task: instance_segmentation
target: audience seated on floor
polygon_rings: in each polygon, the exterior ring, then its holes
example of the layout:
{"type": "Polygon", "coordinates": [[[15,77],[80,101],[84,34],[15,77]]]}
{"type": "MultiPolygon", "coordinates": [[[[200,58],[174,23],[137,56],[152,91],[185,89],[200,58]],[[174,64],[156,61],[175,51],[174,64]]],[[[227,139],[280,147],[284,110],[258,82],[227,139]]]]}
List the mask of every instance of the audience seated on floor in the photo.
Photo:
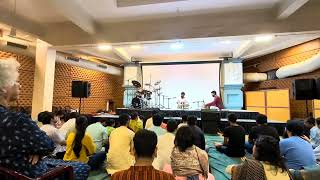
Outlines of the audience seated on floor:
{"type": "Polygon", "coordinates": [[[60,160],[46,158],[42,158],[52,153],[54,149],[54,143],[37,125],[30,117],[30,116],[23,113],[12,112],[8,108],[9,103],[17,101],[20,91],[20,85],[17,81],[19,74],[18,72],[19,64],[16,60],[12,59],[0,60],[0,135],[1,139],[0,144],[0,166],[13,170],[32,178],[38,177],[53,168],[62,165],[72,166],[73,168],[76,179],[87,179],[89,170],[89,166],[85,164],[76,162],[67,162],[60,160]]]}
{"type": "Polygon", "coordinates": [[[174,180],[174,175],[161,171],[154,169],[152,163],[157,153],[156,149],[157,143],[157,136],[154,132],[147,130],[143,129],[143,130],[138,131],[135,135],[133,139],[134,145],[135,164],[128,169],[113,174],[111,178],[113,180],[169,180],[174,180]]]}
{"type": "Polygon", "coordinates": [[[56,128],[59,128],[57,129],[61,128],[61,127],[65,122],[65,120],[66,112],[62,110],[57,110],[53,112],[55,121],[56,121],[56,128]]]}
{"type": "Polygon", "coordinates": [[[96,147],[96,152],[98,152],[102,151],[102,148],[106,143],[108,139],[108,136],[106,128],[103,126],[102,121],[104,119],[97,118],[93,120],[95,120],[97,121],[87,127],[86,132],[89,136],[90,135],[94,142],[96,147]]]}
{"type": "Polygon", "coordinates": [[[256,122],[257,126],[252,127],[252,128],[249,134],[248,142],[246,142],[245,146],[248,153],[252,154],[252,150],[255,140],[261,135],[266,135],[271,136],[278,140],[279,142],[279,135],[277,131],[274,127],[268,125],[267,118],[267,116],[260,114],[259,114],[256,119],[256,122]]]}
{"type": "Polygon", "coordinates": [[[66,121],[61,127],[60,129],[59,127],[59,130],[64,136],[66,140],[70,132],[75,132],[76,130],[75,125],[76,127],[76,118],[80,117],[79,116],[79,113],[75,112],[70,112],[72,113],[67,114],[66,121]]]}
{"type": "Polygon", "coordinates": [[[137,112],[133,112],[131,115],[131,118],[129,122],[129,128],[135,133],[140,130],[143,129],[143,123],[142,119],[141,121],[137,112]]]}
{"type": "Polygon", "coordinates": [[[156,114],[160,112],[156,110],[153,110],[152,112],[152,116],[148,119],[147,120],[145,125],[145,129],[149,129],[153,127],[153,121],[152,117],[156,114]]]}
{"type": "Polygon", "coordinates": [[[64,160],[69,161],[76,161],[86,163],[91,167],[91,170],[95,170],[99,168],[103,163],[106,157],[105,152],[101,152],[94,154],[96,151],[96,147],[90,135],[86,133],[86,129],[88,124],[88,119],[84,116],[79,116],[76,120],[76,132],[72,132],[68,135],[67,142],[66,141],[67,147],[66,152],[64,156],[64,160]]]}
{"type": "Polygon", "coordinates": [[[286,132],[288,136],[288,138],[281,140],[279,144],[280,144],[280,148],[281,156],[283,156],[284,157],[287,168],[292,169],[299,170],[305,167],[315,166],[316,164],[316,160],[315,155],[313,151],[312,145],[307,141],[302,138],[303,135],[304,125],[303,121],[297,120],[288,120],[286,128],[286,132]]]}
{"type": "MultiPolygon", "coordinates": [[[[200,176],[204,178],[208,178],[209,170],[208,156],[206,152],[193,144],[194,140],[193,134],[191,128],[187,126],[182,126],[184,127],[179,128],[176,134],[175,141],[174,140],[175,146],[171,154],[171,166],[174,176],[185,177],[189,179],[198,179],[200,176]]],[[[164,170],[165,170],[169,169],[165,167],[164,170]]]]}
{"type": "Polygon", "coordinates": [[[245,154],[245,129],[241,126],[237,124],[237,116],[232,113],[228,115],[228,121],[230,124],[230,126],[226,127],[223,132],[224,140],[223,144],[218,143],[214,143],[218,151],[227,155],[227,156],[234,157],[243,157],[245,154]]]}
{"type": "Polygon", "coordinates": [[[38,114],[38,121],[42,123],[43,124],[40,129],[46,133],[54,143],[55,145],[55,149],[52,154],[52,155],[57,157],[58,159],[62,159],[65,153],[66,149],[66,142],[63,136],[59,131],[54,125],[56,124],[56,120],[54,117],[53,113],[46,111],[45,111],[38,114]]]}
{"type": "Polygon", "coordinates": [[[204,134],[200,128],[196,125],[197,121],[197,117],[195,116],[189,116],[187,119],[188,126],[189,126],[192,131],[194,138],[194,142],[192,143],[203,150],[205,150],[205,139],[204,134]]]}
{"type": "Polygon", "coordinates": [[[315,118],[311,117],[307,118],[304,122],[304,133],[303,133],[306,137],[310,138],[310,131],[314,126],[315,128],[315,118]]]}
{"type": "Polygon", "coordinates": [[[166,133],[166,130],[160,127],[162,123],[164,118],[163,117],[160,113],[155,114],[152,118],[153,120],[153,126],[151,128],[147,129],[156,133],[158,137],[166,133]]]}
{"type": "Polygon", "coordinates": [[[106,169],[108,173],[112,175],[116,172],[128,169],[129,168],[134,164],[134,156],[132,155],[133,149],[133,142],[134,132],[127,128],[128,123],[130,119],[130,116],[126,114],[121,114],[119,117],[118,121],[120,125],[121,126],[117,128],[111,132],[111,134],[109,138],[109,150],[107,156],[107,165],[106,169]]]}
{"type": "Polygon", "coordinates": [[[316,121],[316,125],[310,129],[310,142],[312,145],[312,146],[314,149],[318,147],[319,145],[320,147],[320,118],[317,118],[316,121]]]}
{"type": "Polygon", "coordinates": [[[114,129],[115,125],[115,121],[112,119],[108,119],[110,118],[106,119],[105,123],[107,132],[107,135],[109,138],[111,133],[115,128],[114,129]]]}
{"type": "Polygon", "coordinates": [[[163,135],[159,136],[158,140],[157,149],[157,155],[155,159],[154,158],[153,167],[154,167],[159,170],[162,170],[165,164],[167,164],[171,165],[171,162],[170,155],[173,149],[174,145],[175,133],[174,135],[176,128],[177,130],[177,122],[174,120],[169,120],[167,123],[167,132],[163,135]]]}
{"type": "Polygon", "coordinates": [[[232,174],[232,180],[256,179],[257,180],[289,180],[290,178],[289,173],[286,169],[283,157],[280,155],[279,142],[278,140],[271,136],[260,135],[256,140],[253,149],[253,155],[254,159],[246,159],[243,164],[237,165],[232,165],[227,167],[226,171],[232,174]]]}
{"type": "Polygon", "coordinates": [[[183,126],[188,126],[188,116],[185,114],[181,116],[182,120],[182,122],[178,125],[178,129],[183,126]]]}

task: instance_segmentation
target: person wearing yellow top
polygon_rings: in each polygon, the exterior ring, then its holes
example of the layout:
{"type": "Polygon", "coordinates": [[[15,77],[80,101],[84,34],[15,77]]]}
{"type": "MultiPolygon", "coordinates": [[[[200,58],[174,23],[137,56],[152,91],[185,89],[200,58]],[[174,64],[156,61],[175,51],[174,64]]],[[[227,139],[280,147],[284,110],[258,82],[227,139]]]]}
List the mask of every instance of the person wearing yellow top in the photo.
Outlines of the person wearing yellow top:
{"type": "Polygon", "coordinates": [[[152,112],[152,116],[150,117],[151,118],[147,119],[145,126],[145,129],[149,129],[153,127],[154,125],[153,126],[153,121],[152,117],[153,116],[159,112],[157,110],[153,110],[152,112]]]}
{"type": "Polygon", "coordinates": [[[226,171],[232,175],[233,180],[251,179],[268,180],[290,180],[290,177],[285,165],[283,157],[281,157],[280,153],[279,142],[274,137],[261,135],[255,142],[253,149],[253,155],[254,159],[246,159],[245,162],[239,165],[232,165],[227,167],[226,171]]]}
{"type": "Polygon", "coordinates": [[[140,119],[137,112],[133,112],[131,115],[131,119],[129,123],[129,128],[135,133],[140,130],[143,129],[143,121],[141,120],[140,119]]]}
{"type": "Polygon", "coordinates": [[[101,152],[94,154],[96,150],[96,147],[90,135],[86,134],[86,129],[88,125],[88,121],[86,117],[85,116],[81,116],[76,119],[76,133],[71,131],[67,138],[66,143],[66,152],[64,156],[63,160],[68,161],[76,161],[86,163],[90,166],[92,170],[98,169],[102,164],[105,160],[106,156],[105,152],[101,152]]]}
{"type": "Polygon", "coordinates": [[[112,131],[110,136],[109,139],[109,150],[107,156],[107,165],[106,169],[108,173],[112,175],[116,172],[128,169],[133,165],[134,165],[135,159],[133,155],[133,138],[135,133],[129,129],[127,127],[129,119],[130,121],[130,116],[127,114],[121,114],[119,117],[118,121],[120,125],[121,126],[112,131]]]}

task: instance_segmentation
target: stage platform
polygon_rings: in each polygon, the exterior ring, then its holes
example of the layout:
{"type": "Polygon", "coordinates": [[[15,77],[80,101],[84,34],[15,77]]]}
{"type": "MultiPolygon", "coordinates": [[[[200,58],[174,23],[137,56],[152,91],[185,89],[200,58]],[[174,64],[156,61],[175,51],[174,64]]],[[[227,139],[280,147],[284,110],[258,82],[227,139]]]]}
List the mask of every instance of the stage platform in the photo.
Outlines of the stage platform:
{"type": "MultiPolygon", "coordinates": [[[[152,116],[152,112],[153,110],[157,110],[161,112],[165,117],[164,116],[164,121],[166,122],[170,119],[177,120],[179,123],[181,120],[181,116],[184,114],[189,115],[193,115],[197,116],[198,121],[197,125],[203,129],[203,124],[201,120],[201,110],[184,110],[170,109],[172,110],[164,109],[133,109],[123,108],[119,108],[115,111],[117,115],[105,115],[95,116],[98,117],[103,117],[117,119],[119,114],[125,113],[130,114],[135,111],[136,112],[138,112],[140,117],[144,122],[145,123],[147,119],[151,117],[152,116]]],[[[245,128],[246,132],[249,133],[252,127],[257,125],[255,120],[259,113],[258,112],[243,110],[230,110],[224,109],[220,111],[215,111],[215,113],[220,113],[220,117],[218,125],[218,129],[222,132],[227,125],[228,127],[228,123],[227,118],[228,114],[233,113],[237,115],[238,117],[238,123],[245,128]]],[[[271,126],[275,127],[280,135],[282,135],[285,128],[286,123],[279,121],[273,120],[269,120],[268,122],[271,126]]]]}
{"type": "MultiPolygon", "coordinates": [[[[201,118],[201,110],[190,110],[170,109],[137,109],[121,108],[117,108],[116,110],[116,114],[120,114],[125,113],[130,114],[135,111],[139,113],[139,115],[146,119],[152,116],[152,111],[155,110],[159,111],[166,117],[180,117],[185,114],[186,115],[194,115],[199,118],[201,118]]],[[[238,117],[240,119],[256,119],[259,113],[257,112],[245,110],[233,110],[223,109],[220,111],[216,111],[219,112],[220,112],[221,118],[227,118],[228,114],[233,113],[235,113],[238,117]]]]}

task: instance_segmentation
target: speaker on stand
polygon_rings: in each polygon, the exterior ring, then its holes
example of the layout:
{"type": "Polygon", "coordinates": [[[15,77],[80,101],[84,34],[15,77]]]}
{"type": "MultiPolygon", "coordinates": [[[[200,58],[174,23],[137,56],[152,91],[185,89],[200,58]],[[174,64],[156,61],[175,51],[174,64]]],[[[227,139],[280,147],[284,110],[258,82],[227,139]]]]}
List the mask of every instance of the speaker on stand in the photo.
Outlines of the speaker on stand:
{"type": "MultiPolygon", "coordinates": [[[[308,100],[311,100],[316,99],[317,95],[317,88],[315,79],[297,79],[293,81],[292,85],[293,93],[293,97],[297,100],[305,100],[306,104],[306,117],[308,117],[309,116],[308,111],[309,113],[308,104],[308,100]]],[[[319,86],[320,88],[320,83],[319,86]]],[[[318,80],[317,81],[318,83],[318,80]]]]}
{"type": "Polygon", "coordinates": [[[81,113],[81,110],[82,98],[86,98],[90,97],[91,93],[91,83],[90,83],[86,81],[72,81],[72,97],[79,98],[80,98],[79,107],[79,113],[81,113]]]}

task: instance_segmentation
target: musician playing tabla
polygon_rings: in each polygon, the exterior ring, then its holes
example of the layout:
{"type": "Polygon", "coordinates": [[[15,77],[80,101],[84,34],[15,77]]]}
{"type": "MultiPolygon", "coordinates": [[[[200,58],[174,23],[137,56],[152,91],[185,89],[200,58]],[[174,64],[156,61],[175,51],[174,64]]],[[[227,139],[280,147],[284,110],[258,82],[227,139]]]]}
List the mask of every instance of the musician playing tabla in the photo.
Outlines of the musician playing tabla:
{"type": "Polygon", "coordinates": [[[181,92],[181,95],[177,102],[178,108],[179,109],[187,109],[189,106],[189,104],[185,96],[185,92],[181,92]]]}

